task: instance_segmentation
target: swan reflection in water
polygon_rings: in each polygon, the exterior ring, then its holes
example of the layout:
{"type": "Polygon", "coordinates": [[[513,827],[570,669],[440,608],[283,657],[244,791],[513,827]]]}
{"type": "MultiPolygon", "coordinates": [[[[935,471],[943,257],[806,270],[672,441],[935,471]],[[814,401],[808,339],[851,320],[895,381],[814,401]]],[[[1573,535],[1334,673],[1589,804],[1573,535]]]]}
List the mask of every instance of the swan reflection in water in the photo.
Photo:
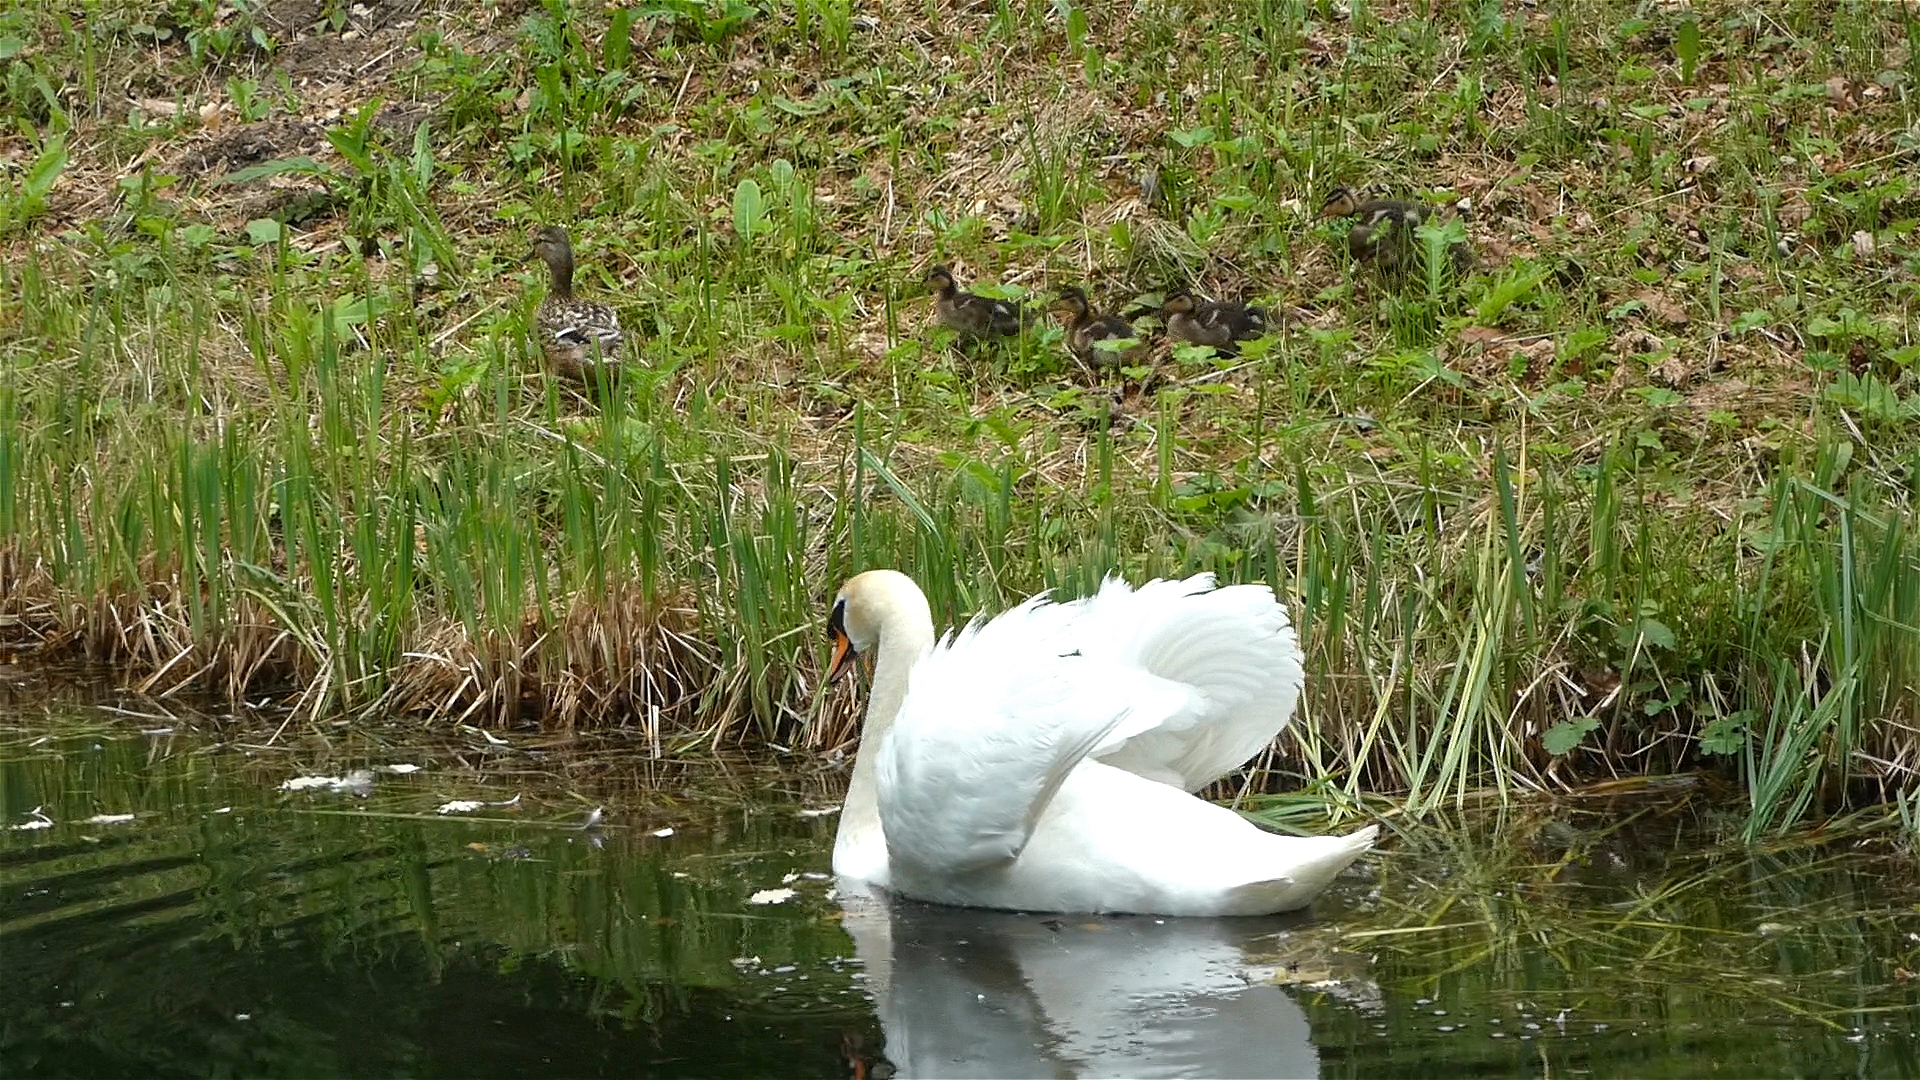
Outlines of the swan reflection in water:
{"type": "Polygon", "coordinates": [[[1272,945],[1275,934],[1312,921],[1302,914],[1217,919],[1035,914],[940,906],[899,899],[843,877],[838,884],[845,928],[854,941],[886,1040],[884,1054],[899,1077],[1318,1076],[1319,1064],[1305,1012],[1283,988],[1251,969],[1248,946],[1272,945]]]}

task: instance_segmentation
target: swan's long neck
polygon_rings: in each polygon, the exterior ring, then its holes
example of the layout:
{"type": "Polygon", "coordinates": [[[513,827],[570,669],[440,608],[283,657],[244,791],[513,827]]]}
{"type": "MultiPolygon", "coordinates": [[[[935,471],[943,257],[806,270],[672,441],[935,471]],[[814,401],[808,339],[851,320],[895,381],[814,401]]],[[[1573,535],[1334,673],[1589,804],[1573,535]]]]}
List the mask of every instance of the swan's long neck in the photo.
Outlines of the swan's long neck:
{"type": "Polygon", "coordinates": [[[895,720],[906,695],[911,668],[932,648],[934,633],[930,610],[922,593],[904,577],[887,590],[881,603],[876,660],[867,714],[847,794],[844,799],[834,853],[835,873],[871,881],[883,881],[886,867],[885,842],[879,815],[876,762],[882,739],[895,720]]]}

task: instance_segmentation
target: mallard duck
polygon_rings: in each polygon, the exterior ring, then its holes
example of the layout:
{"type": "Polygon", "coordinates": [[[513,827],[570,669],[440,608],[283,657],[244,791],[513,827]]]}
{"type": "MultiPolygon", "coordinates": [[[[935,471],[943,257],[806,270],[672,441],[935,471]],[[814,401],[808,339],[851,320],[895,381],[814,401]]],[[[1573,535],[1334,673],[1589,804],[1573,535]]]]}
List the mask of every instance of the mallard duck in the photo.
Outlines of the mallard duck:
{"type": "Polygon", "coordinates": [[[1262,308],[1231,302],[1198,302],[1185,289],[1168,293],[1161,310],[1169,336],[1179,341],[1210,346],[1223,355],[1238,355],[1237,342],[1258,337],[1266,333],[1268,328],[1267,314],[1262,308]]]}
{"type": "Polygon", "coordinates": [[[1342,836],[1295,837],[1266,833],[1233,811],[1193,795],[1268,747],[1290,719],[1303,684],[1302,657],[1286,611],[1266,584],[1217,587],[1211,574],[1133,587],[1112,577],[1089,599],[1055,604],[1043,594],[997,617],[937,638],[928,601],[913,580],[892,570],[873,570],[849,579],[837,596],[827,627],[834,648],[828,679],[846,674],[858,654],[875,656],[869,705],[833,851],[833,871],[917,899],[955,905],[1024,910],[1210,916],[1265,914],[1302,908],[1373,843],[1377,826],[1342,836]]]}
{"type": "Polygon", "coordinates": [[[1089,367],[1100,368],[1141,363],[1148,354],[1148,345],[1126,320],[1116,315],[1102,315],[1093,311],[1083,290],[1069,286],[1060,289],[1050,305],[1051,311],[1060,318],[1067,331],[1066,342],[1070,352],[1089,367]],[[1132,342],[1116,348],[1100,348],[1101,341],[1132,342]]]}
{"type": "Polygon", "coordinates": [[[544,356],[560,375],[591,382],[592,372],[598,367],[616,362],[623,338],[616,314],[609,306],[577,300],[571,287],[575,260],[567,232],[559,226],[545,226],[534,235],[531,255],[544,261],[550,272],[550,288],[535,315],[536,333],[544,356]]]}
{"type": "Polygon", "coordinates": [[[1027,319],[1019,307],[1007,301],[977,295],[960,289],[947,266],[935,266],[926,273],[923,283],[937,294],[936,311],[939,324],[969,339],[1014,337],[1019,334],[1027,319]]]}
{"type": "MultiPolygon", "coordinates": [[[[1422,248],[1415,235],[1415,230],[1432,219],[1432,208],[1412,201],[1386,198],[1361,198],[1349,188],[1337,187],[1323,201],[1319,213],[1321,219],[1354,217],[1355,221],[1347,235],[1348,252],[1355,261],[1372,267],[1383,275],[1398,275],[1413,268],[1422,248]]],[[[1456,273],[1464,273],[1472,268],[1473,256],[1469,245],[1461,243],[1450,246],[1449,258],[1456,273]]]]}

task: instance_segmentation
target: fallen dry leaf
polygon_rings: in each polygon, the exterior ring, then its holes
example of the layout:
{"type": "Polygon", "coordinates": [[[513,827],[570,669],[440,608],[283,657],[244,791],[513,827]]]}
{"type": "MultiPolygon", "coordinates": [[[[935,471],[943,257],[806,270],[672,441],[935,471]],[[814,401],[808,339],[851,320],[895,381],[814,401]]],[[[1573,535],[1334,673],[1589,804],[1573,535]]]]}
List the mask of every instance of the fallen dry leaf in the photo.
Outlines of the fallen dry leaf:
{"type": "Polygon", "coordinates": [[[1661,322],[1670,326],[1684,326],[1690,322],[1690,317],[1684,305],[1671,297],[1652,289],[1646,289],[1635,297],[1643,304],[1647,311],[1661,322]]]}
{"type": "Polygon", "coordinates": [[[1651,380],[1671,388],[1678,389],[1690,383],[1696,373],[1694,365],[1676,352],[1668,355],[1650,369],[1648,373],[1651,380]]]}
{"type": "Polygon", "coordinates": [[[1645,330],[1636,328],[1624,331],[1616,340],[1617,347],[1624,353],[1642,353],[1659,351],[1666,347],[1665,341],[1660,337],[1645,330]]]}

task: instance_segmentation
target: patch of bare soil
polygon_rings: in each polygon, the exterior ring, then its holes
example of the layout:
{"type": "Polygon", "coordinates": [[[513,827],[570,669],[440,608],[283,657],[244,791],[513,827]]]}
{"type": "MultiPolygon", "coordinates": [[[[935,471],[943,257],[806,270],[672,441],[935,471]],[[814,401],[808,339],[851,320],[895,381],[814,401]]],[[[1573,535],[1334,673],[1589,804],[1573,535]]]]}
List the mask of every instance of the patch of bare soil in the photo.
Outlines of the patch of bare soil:
{"type": "Polygon", "coordinates": [[[188,181],[209,182],[249,166],[272,160],[314,153],[326,145],[322,129],[315,123],[304,120],[269,120],[245,125],[217,134],[209,141],[185,149],[172,163],[170,169],[188,181]]]}

